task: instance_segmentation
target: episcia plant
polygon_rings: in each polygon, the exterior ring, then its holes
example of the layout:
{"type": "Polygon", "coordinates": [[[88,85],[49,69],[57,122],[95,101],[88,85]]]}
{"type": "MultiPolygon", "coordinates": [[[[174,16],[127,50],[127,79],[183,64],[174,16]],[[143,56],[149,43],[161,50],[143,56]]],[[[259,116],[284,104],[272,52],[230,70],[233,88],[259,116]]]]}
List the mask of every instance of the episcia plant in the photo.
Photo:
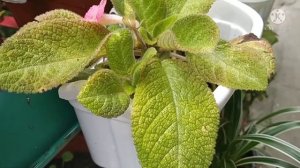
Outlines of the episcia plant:
{"type": "Polygon", "coordinates": [[[89,75],[84,83],[78,96],[79,102],[96,115],[108,118],[116,117],[123,114],[130,104],[131,98],[133,109],[131,113],[133,138],[140,162],[143,167],[198,167],[205,168],[210,166],[214,154],[220,115],[211,90],[207,83],[211,83],[237,89],[254,90],[265,90],[268,84],[268,79],[274,70],[274,59],[271,47],[266,41],[260,40],[251,34],[229,41],[220,40],[219,30],[215,22],[206,14],[214,1],[210,0],[193,1],[185,0],[147,0],[111,0],[120,16],[103,14],[103,9],[107,1],[103,0],[98,6],[93,6],[88,12],[84,18],[74,13],[64,10],[53,10],[36,17],[34,22],[29,23],[23,27],[13,36],[5,41],[0,48],[0,88],[11,92],[26,93],[38,93],[46,91],[75,79],[85,79],[84,75],[89,75]],[[107,61],[101,62],[103,58],[107,61]]]}

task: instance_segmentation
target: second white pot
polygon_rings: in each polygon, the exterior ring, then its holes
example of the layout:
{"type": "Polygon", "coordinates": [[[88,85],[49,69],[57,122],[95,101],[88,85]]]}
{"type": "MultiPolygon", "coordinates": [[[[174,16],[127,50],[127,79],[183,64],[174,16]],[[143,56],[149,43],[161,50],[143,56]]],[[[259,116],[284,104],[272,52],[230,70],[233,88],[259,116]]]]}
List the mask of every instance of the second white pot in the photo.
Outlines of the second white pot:
{"type": "MultiPolygon", "coordinates": [[[[59,96],[63,99],[68,100],[74,108],[93,160],[97,165],[107,168],[139,168],[141,167],[139,163],[133,142],[131,131],[130,113],[131,109],[128,109],[125,114],[113,119],[108,119],[95,116],[80,104],[76,99],[78,93],[84,81],[76,82],[64,85],[59,90],[59,96]]],[[[237,1],[227,0],[217,0],[214,4],[209,14],[217,23],[221,31],[221,38],[225,40],[229,40],[238,36],[252,32],[260,38],[263,27],[263,22],[259,15],[251,8],[237,1]]],[[[214,92],[215,99],[220,109],[222,109],[232,95],[234,90],[225,87],[219,86],[214,92]]]]}

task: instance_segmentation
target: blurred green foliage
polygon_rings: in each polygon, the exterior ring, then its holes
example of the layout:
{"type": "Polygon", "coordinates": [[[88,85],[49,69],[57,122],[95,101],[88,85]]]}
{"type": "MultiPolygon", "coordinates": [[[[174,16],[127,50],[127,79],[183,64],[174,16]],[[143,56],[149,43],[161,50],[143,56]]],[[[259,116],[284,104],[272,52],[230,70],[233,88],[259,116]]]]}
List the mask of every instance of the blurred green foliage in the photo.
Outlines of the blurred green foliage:
{"type": "Polygon", "coordinates": [[[273,45],[278,42],[278,34],[273,31],[270,27],[266,26],[265,27],[263,31],[262,38],[266,39],[271,45],[273,45]]]}

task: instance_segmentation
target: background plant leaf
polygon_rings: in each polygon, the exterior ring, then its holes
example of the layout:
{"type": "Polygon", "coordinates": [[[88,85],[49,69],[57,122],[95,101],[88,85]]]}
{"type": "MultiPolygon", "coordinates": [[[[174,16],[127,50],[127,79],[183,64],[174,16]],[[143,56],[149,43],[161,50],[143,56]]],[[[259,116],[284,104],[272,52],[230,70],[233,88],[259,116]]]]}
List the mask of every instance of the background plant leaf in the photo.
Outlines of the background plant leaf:
{"type": "Polygon", "coordinates": [[[51,19],[47,19],[41,22],[32,22],[26,25],[10,38],[5,41],[0,48],[0,89],[17,92],[33,93],[45,91],[64,83],[76,76],[86,66],[87,66],[92,59],[97,56],[101,47],[101,42],[108,32],[105,28],[98,24],[86,22],[79,19],[65,19],[63,15],[62,18],[51,19]]]}
{"type": "Polygon", "coordinates": [[[237,161],[237,165],[239,166],[255,164],[260,164],[269,166],[273,166],[279,168],[298,168],[298,166],[296,166],[286,161],[272,157],[262,156],[254,156],[250,157],[246,157],[237,161]]]}
{"type": "Polygon", "coordinates": [[[274,116],[284,115],[296,113],[300,113],[300,106],[294,106],[296,107],[292,107],[281,109],[279,110],[266,115],[262,117],[254,123],[259,124],[270,119],[271,118],[276,117],[274,116]]]}
{"type": "Polygon", "coordinates": [[[300,163],[300,149],[297,147],[287,142],[276,137],[264,134],[247,134],[249,135],[244,135],[238,138],[237,141],[242,140],[258,142],[258,143],[266,145],[284,154],[294,160],[300,163]]]}
{"type": "Polygon", "coordinates": [[[128,107],[130,102],[130,97],[126,93],[122,85],[121,81],[115,73],[111,70],[105,69],[101,69],[91,76],[87,82],[83,87],[80,92],[77,98],[82,105],[87,108],[96,115],[108,118],[116,117],[124,113],[128,107]]]}
{"type": "Polygon", "coordinates": [[[122,75],[126,75],[130,74],[130,69],[133,64],[134,66],[135,60],[134,53],[133,51],[134,47],[134,43],[133,41],[131,32],[127,29],[123,29],[113,33],[109,38],[106,44],[107,55],[109,63],[110,68],[116,72],[117,73],[122,75]]]}
{"type": "Polygon", "coordinates": [[[135,143],[139,158],[143,167],[153,168],[162,167],[190,167],[197,164],[200,167],[209,167],[213,156],[219,121],[219,115],[218,110],[211,92],[206,83],[189,71],[186,63],[168,59],[161,61],[157,59],[153,59],[147,66],[142,74],[142,79],[137,85],[134,102],[132,117],[133,134],[135,143]]]}

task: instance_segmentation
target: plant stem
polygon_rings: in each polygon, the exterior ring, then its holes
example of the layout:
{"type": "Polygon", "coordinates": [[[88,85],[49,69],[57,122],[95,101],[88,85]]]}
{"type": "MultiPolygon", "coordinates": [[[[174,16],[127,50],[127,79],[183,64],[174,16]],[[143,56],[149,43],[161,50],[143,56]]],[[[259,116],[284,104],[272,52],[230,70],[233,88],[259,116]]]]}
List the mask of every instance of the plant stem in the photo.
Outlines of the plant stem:
{"type": "Polygon", "coordinates": [[[138,41],[142,44],[142,47],[145,52],[147,50],[147,46],[145,42],[143,40],[140,34],[136,28],[132,28],[132,30],[136,36],[138,41]]]}
{"type": "Polygon", "coordinates": [[[187,60],[187,58],[179,54],[173,52],[169,54],[171,55],[171,56],[185,61],[187,60]]]}

